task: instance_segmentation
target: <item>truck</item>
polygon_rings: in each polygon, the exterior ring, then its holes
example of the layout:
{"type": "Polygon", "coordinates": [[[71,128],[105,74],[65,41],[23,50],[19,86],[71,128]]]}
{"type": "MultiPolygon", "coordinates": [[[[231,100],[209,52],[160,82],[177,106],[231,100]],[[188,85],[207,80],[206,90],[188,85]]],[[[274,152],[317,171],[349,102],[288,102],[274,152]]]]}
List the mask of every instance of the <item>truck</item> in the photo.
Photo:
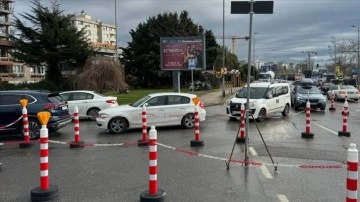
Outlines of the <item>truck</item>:
{"type": "Polygon", "coordinates": [[[262,82],[270,82],[274,81],[275,77],[275,73],[272,71],[269,71],[265,72],[260,72],[259,77],[259,81],[262,82]]]}

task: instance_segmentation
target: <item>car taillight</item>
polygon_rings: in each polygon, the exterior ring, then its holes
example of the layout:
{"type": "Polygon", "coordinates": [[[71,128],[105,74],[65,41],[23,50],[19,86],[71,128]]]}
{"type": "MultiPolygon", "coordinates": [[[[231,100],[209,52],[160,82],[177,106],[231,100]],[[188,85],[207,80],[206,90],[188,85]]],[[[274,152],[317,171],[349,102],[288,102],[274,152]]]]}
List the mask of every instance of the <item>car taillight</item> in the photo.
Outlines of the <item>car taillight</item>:
{"type": "Polygon", "coordinates": [[[339,91],[339,94],[346,94],[346,92],[344,91],[339,91]]]}
{"type": "Polygon", "coordinates": [[[115,104],[116,102],[116,100],[106,100],[106,104],[107,103],[115,104]]]}
{"type": "Polygon", "coordinates": [[[199,106],[204,109],[204,107],[205,107],[203,102],[200,102],[199,106]]]}
{"type": "Polygon", "coordinates": [[[55,105],[50,103],[46,104],[45,103],[44,108],[47,110],[51,110],[55,108],[55,105]]]}

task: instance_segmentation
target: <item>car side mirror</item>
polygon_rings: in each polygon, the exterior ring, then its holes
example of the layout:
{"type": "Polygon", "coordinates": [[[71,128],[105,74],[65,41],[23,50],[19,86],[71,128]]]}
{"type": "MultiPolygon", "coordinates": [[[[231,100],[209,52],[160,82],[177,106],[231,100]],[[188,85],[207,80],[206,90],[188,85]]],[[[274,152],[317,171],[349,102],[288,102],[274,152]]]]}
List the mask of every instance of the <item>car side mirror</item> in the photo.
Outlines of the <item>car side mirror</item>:
{"type": "Polygon", "coordinates": [[[270,92],[267,96],[268,99],[271,99],[273,97],[271,93],[270,92]]]}

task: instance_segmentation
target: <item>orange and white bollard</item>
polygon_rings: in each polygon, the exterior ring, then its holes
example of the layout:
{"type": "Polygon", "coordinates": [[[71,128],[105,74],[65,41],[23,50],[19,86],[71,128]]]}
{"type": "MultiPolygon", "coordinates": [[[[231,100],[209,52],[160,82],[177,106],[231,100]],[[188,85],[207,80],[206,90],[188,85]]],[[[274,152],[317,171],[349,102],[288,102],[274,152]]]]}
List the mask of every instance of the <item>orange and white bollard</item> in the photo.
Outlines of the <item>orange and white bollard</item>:
{"type": "Polygon", "coordinates": [[[160,189],[158,189],[157,174],[158,169],[157,164],[157,132],[155,128],[155,126],[151,126],[151,130],[149,132],[149,177],[148,190],[143,191],[140,195],[140,201],[143,202],[156,202],[165,201],[165,196],[166,194],[164,190],[160,189]]]}
{"type": "Polygon", "coordinates": [[[80,130],[79,113],[78,108],[79,107],[75,106],[74,111],[74,141],[70,142],[69,146],[71,147],[69,148],[74,148],[83,147],[84,145],[84,141],[80,141],[80,130]]]}
{"type": "Polygon", "coordinates": [[[343,122],[342,131],[340,131],[338,132],[338,136],[342,136],[349,137],[351,135],[350,132],[347,132],[347,128],[348,112],[348,104],[347,100],[345,100],[343,110],[344,110],[342,114],[343,116],[343,122]]]}
{"type": "Polygon", "coordinates": [[[331,111],[337,110],[336,109],[334,106],[334,98],[335,98],[334,94],[332,94],[331,99],[331,105],[329,109],[331,111]]]}
{"type": "Polygon", "coordinates": [[[138,140],[138,146],[147,146],[149,144],[147,134],[147,122],[146,111],[146,107],[147,106],[143,105],[142,110],[142,139],[138,140]]]}
{"type": "Polygon", "coordinates": [[[195,105],[194,111],[194,115],[195,135],[194,140],[191,140],[190,145],[193,146],[202,146],[204,145],[204,141],[200,139],[200,120],[198,112],[198,104],[200,100],[198,97],[197,98],[193,98],[193,101],[195,105]]]}
{"type": "Polygon", "coordinates": [[[20,143],[19,142],[19,147],[22,148],[27,148],[31,146],[32,145],[30,141],[29,131],[29,127],[28,116],[27,109],[26,107],[28,103],[28,100],[26,99],[22,99],[21,98],[20,103],[22,107],[22,110],[23,126],[24,141],[20,143]]]}
{"type": "Polygon", "coordinates": [[[346,180],[347,193],[346,202],[357,202],[357,198],[358,170],[358,151],[356,147],[356,144],[352,143],[351,142],[350,146],[347,151],[347,182],[346,180]]]}
{"type": "Polygon", "coordinates": [[[311,131],[310,128],[311,125],[310,124],[311,117],[310,114],[311,112],[310,103],[311,102],[307,101],[306,106],[306,132],[301,133],[302,138],[313,138],[314,136],[314,134],[309,131],[311,131]]]}
{"type": "Polygon", "coordinates": [[[238,143],[245,143],[245,108],[244,104],[241,104],[240,111],[240,138],[238,135],[236,141],[238,143]]]}
{"type": "Polygon", "coordinates": [[[49,175],[48,177],[49,172],[48,168],[49,168],[48,158],[49,154],[48,145],[48,130],[46,126],[50,117],[50,112],[44,111],[45,112],[40,112],[37,114],[38,118],[42,125],[42,127],[40,130],[40,187],[37,187],[31,190],[31,201],[48,201],[54,199],[58,197],[58,186],[54,185],[50,185],[49,180],[49,175]]]}

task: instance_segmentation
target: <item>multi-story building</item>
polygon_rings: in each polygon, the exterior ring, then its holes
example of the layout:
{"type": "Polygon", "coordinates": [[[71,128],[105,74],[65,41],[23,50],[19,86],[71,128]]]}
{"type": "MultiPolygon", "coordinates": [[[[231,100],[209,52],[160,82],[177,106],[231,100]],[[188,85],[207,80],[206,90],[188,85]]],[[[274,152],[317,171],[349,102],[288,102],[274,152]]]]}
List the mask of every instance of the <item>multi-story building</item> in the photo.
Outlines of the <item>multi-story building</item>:
{"type": "Polygon", "coordinates": [[[45,77],[45,67],[34,67],[28,66],[18,61],[15,61],[11,56],[11,52],[14,50],[10,42],[9,35],[12,31],[11,26],[12,26],[11,21],[11,17],[14,11],[13,0],[0,0],[0,81],[17,84],[18,83],[33,82],[37,82],[41,80],[45,77]]]}
{"type": "Polygon", "coordinates": [[[78,30],[84,29],[85,33],[86,33],[85,38],[93,47],[97,49],[99,54],[103,55],[114,56],[119,55],[119,49],[116,49],[117,44],[116,43],[116,25],[114,25],[102,22],[100,20],[96,20],[92,19],[90,15],[87,15],[83,10],[79,15],[75,15],[72,19],[72,23],[76,26],[78,30]]]}

